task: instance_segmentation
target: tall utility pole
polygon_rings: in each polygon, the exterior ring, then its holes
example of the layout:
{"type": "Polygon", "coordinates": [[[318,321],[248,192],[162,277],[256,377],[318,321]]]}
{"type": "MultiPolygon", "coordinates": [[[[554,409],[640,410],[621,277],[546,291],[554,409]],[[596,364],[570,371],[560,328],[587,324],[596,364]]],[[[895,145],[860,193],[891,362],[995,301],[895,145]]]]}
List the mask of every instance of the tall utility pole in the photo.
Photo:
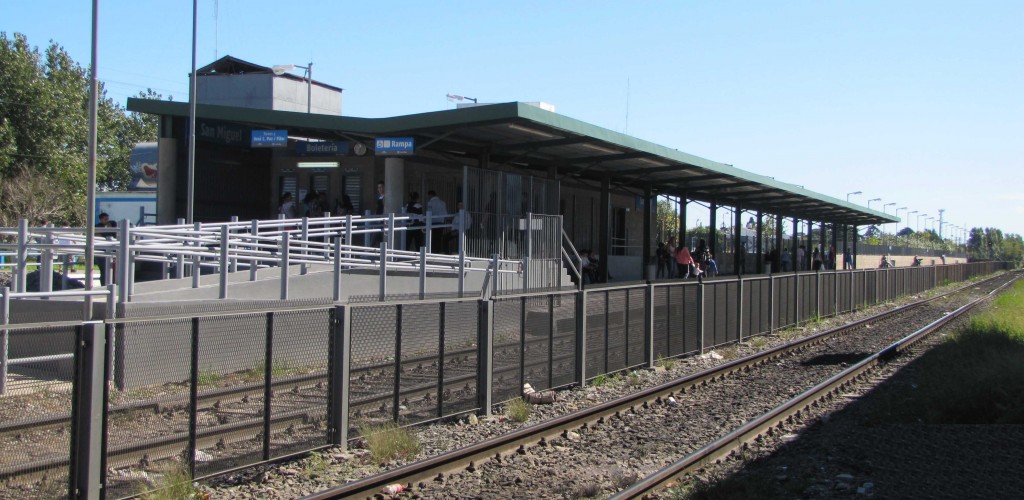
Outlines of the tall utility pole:
{"type": "Polygon", "coordinates": [[[940,241],[942,240],[943,228],[944,217],[944,213],[945,209],[940,209],[938,210],[939,214],[939,229],[938,234],[940,241]]]}

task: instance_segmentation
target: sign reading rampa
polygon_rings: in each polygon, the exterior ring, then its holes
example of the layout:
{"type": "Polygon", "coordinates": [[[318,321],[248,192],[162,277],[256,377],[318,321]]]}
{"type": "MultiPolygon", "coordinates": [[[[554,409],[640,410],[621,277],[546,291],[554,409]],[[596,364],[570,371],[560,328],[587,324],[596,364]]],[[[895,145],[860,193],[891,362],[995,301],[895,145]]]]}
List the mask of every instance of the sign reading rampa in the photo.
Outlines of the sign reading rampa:
{"type": "Polygon", "coordinates": [[[375,154],[379,156],[392,155],[413,155],[415,152],[415,142],[413,137],[401,137],[399,138],[379,138],[375,139],[375,154]]]}

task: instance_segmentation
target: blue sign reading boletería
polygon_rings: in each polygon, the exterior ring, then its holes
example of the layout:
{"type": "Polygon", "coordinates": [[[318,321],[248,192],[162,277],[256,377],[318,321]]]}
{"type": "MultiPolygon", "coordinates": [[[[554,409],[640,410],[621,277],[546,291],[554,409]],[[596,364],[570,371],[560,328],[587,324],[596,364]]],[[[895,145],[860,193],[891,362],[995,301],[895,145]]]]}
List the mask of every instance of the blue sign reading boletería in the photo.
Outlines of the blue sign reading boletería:
{"type": "Polygon", "coordinates": [[[315,156],[343,156],[349,154],[350,147],[350,143],[346,141],[324,141],[322,142],[299,142],[295,144],[296,153],[300,155],[315,156]]]}
{"type": "Polygon", "coordinates": [[[288,138],[287,130],[265,130],[253,129],[251,135],[251,147],[286,147],[288,138]]]}
{"type": "Polygon", "coordinates": [[[379,156],[388,155],[413,155],[415,152],[415,147],[414,138],[410,137],[401,137],[399,138],[377,138],[375,141],[375,154],[379,156]]]}

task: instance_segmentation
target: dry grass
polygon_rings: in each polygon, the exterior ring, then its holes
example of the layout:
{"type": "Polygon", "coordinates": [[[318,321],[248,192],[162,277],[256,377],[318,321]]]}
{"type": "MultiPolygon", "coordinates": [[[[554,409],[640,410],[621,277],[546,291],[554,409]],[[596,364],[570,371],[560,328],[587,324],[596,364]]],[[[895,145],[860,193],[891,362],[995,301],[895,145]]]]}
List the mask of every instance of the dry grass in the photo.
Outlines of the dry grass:
{"type": "Polygon", "coordinates": [[[379,425],[360,426],[359,430],[371,453],[371,457],[374,462],[381,465],[396,459],[410,459],[416,456],[420,447],[420,443],[414,434],[392,422],[379,425]]]}
{"type": "Polygon", "coordinates": [[[532,412],[532,405],[521,398],[516,398],[516,399],[509,401],[506,407],[506,415],[513,421],[521,423],[527,421],[532,412]]]}

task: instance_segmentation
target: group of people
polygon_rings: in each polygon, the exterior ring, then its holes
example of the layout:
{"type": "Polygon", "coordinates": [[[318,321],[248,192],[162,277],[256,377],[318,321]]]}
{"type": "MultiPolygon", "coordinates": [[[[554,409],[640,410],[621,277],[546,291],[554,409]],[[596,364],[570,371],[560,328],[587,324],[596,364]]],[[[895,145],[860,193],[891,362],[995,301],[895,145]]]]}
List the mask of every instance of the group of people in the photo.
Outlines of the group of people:
{"type": "Polygon", "coordinates": [[[675,278],[684,279],[694,275],[699,280],[705,276],[712,277],[718,274],[717,264],[704,239],[700,239],[696,249],[692,253],[687,246],[678,246],[675,237],[670,237],[667,242],[658,242],[658,247],[656,252],[657,264],[657,272],[656,277],[671,279],[675,278]]]}
{"type": "MultiPolygon", "coordinates": [[[[420,201],[419,193],[414,191],[409,194],[409,199],[404,208],[405,215],[424,216],[428,211],[431,215],[431,225],[445,226],[451,223],[451,227],[431,227],[431,253],[453,254],[458,252],[460,237],[473,225],[473,219],[469,212],[464,211],[464,205],[462,201],[457,202],[457,211],[453,214],[449,215],[446,202],[438,196],[434,190],[430,190],[426,193],[428,198],[425,207],[420,201]]],[[[412,221],[407,232],[407,250],[418,251],[426,244],[426,237],[425,221],[412,221]]],[[[378,190],[383,191],[383,183],[378,183],[378,190]]],[[[382,200],[379,212],[383,214],[382,200]]]]}
{"type": "MultiPolygon", "coordinates": [[[[421,202],[419,193],[414,191],[409,194],[409,199],[403,208],[406,215],[423,216],[430,212],[432,226],[444,226],[431,228],[431,253],[453,254],[458,252],[460,236],[472,227],[473,221],[471,214],[464,211],[463,202],[459,201],[455,213],[450,214],[447,205],[433,189],[427,192],[426,206],[421,202]]],[[[289,218],[318,217],[328,213],[335,215],[357,215],[350,197],[346,194],[336,201],[333,213],[329,208],[327,194],[313,190],[304,196],[301,203],[297,203],[289,191],[280,196],[278,209],[279,217],[289,218]]],[[[419,251],[426,243],[426,220],[411,220],[406,227],[406,250],[419,251]]],[[[376,184],[374,215],[379,216],[385,215],[385,185],[382,180],[376,184]]],[[[371,234],[366,237],[365,244],[369,246],[380,245],[382,234],[371,234]]]]}

